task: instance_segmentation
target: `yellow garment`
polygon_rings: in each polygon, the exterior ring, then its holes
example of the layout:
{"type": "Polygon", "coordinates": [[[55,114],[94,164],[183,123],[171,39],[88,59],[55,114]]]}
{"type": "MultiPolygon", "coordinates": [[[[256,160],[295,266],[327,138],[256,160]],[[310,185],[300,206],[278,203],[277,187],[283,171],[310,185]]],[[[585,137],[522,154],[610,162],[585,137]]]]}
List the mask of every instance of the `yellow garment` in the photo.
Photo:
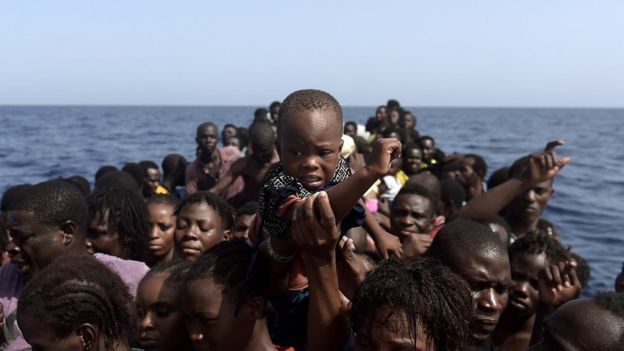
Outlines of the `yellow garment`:
{"type": "Polygon", "coordinates": [[[405,184],[409,177],[401,170],[398,170],[398,172],[396,172],[395,177],[398,183],[402,186],[405,184]]]}
{"type": "Polygon", "coordinates": [[[156,194],[168,195],[169,193],[169,191],[164,187],[160,185],[158,185],[155,191],[156,194]]]}

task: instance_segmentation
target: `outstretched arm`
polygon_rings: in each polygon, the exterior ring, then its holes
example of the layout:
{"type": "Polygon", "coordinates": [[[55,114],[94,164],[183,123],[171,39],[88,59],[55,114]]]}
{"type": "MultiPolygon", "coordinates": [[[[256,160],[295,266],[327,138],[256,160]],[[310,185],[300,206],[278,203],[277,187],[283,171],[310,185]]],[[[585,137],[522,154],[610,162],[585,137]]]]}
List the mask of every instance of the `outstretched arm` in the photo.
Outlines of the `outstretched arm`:
{"type": "Polygon", "coordinates": [[[321,192],[305,199],[301,205],[295,210],[292,225],[293,240],[301,253],[303,257],[309,281],[310,297],[308,315],[308,346],[311,351],[340,350],[347,340],[350,332],[349,324],[346,312],[343,307],[342,298],[339,287],[336,264],[336,247],[340,233],[336,225],[336,221],[326,192],[321,192]]]}
{"type": "Polygon", "coordinates": [[[480,221],[486,220],[499,212],[506,206],[516,197],[532,186],[538,183],[553,179],[559,172],[562,168],[570,162],[570,157],[557,158],[554,151],[556,147],[565,143],[561,140],[548,142],[544,152],[530,154],[529,165],[526,172],[522,177],[516,178],[511,178],[502,184],[481,194],[473,199],[459,211],[458,216],[469,219],[480,221]]]}

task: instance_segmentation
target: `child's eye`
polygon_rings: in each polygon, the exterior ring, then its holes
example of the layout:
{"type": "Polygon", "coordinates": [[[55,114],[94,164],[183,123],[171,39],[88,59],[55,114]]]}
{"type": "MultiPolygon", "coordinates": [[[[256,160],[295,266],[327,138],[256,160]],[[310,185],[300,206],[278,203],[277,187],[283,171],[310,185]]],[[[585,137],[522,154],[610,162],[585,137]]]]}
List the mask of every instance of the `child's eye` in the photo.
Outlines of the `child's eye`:
{"type": "Polygon", "coordinates": [[[302,152],[298,150],[291,150],[290,153],[294,156],[301,156],[302,154],[302,152]]]}
{"type": "Polygon", "coordinates": [[[320,152],[320,156],[325,157],[331,156],[333,153],[332,151],[328,150],[323,150],[320,152]]]}

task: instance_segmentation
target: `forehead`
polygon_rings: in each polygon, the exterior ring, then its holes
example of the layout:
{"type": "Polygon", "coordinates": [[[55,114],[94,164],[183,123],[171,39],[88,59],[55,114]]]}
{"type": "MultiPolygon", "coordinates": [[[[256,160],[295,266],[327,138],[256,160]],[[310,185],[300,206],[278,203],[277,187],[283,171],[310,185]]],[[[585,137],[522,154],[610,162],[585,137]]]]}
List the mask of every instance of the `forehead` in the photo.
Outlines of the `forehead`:
{"type": "Polygon", "coordinates": [[[413,157],[420,156],[422,153],[421,149],[417,147],[411,147],[413,148],[408,148],[406,151],[406,156],[411,157],[413,157]]]}
{"type": "Polygon", "coordinates": [[[163,288],[164,281],[169,277],[169,273],[164,272],[160,273],[156,273],[145,279],[140,283],[137,293],[137,300],[141,303],[150,303],[158,300],[161,295],[163,288]]]}
{"type": "Polygon", "coordinates": [[[207,126],[202,126],[198,127],[197,131],[197,135],[216,135],[217,133],[217,128],[211,125],[205,125],[207,126]]]}
{"type": "Polygon", "coordinates": [[[416,212],[423,212],[427,211],[431,209],[431,200],[421,195],[415,194],[399,194],[395,199],[392,206],[392,210],[408,210],[416,212]]]}
{"type": "Polygon", "coordinates": [[[336,112],[328,108],[321,109],[297,111],[288,116],[281,122],[280,131],[281,137],[292,135],[292,133],[306,133],[313,131],[320,131],[337,135],[342,135],[342,129],[341,122],[336,112]]]}
{"type": "Polygon", "coordinates": [[[214,279],[208,277],[190,281],[186,283],[183,293],[183,302],[185,311],[187,314],[191,314],[199,312],[205,312],[213,316],[218,316],[223,297],[222,287],[214,283],[214,279]]]}
{"type": "Polygon", "coordinates": [[[510,272],[510,267],[509,260],[506,253],[497,252],[496,250],[478,250],[480,251],[462,252],[456,252],[452,259],[455,264],[455,271],[466,280],[470,282],[487,282],[495,284],[507,284],[511,281],[510,272]]]}
{"type": "Polygon", "coordinates": [[[546,267],[546,257],[545,253],[536,254],[532,253],[517,253],[510,257],[510,268],[512,272],[516,272],[523,273],[530,276],[537,277],[540,271],[546,267]]]}
{"type": "Polygon", "coordinates": [[[219,219],[219,217],[214,209],[205,202],[203,200],[202,202],[189,204],[185,205],[180,211],[179,216],[182,217],[191,217],[196,219],[211,220],[219,219]]]}

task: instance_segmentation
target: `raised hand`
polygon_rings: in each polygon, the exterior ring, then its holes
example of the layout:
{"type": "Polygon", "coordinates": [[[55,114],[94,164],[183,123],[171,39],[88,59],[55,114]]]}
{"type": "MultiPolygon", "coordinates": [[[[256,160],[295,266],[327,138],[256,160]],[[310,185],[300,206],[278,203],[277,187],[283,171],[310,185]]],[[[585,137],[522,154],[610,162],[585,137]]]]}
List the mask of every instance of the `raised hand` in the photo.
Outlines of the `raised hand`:
{"type": "Polygon", "coordinates": [[[333,255],[337,244],[340,233],[336,226],[335,219],[327,194],[323,191],[306,198],[296,207],[291,225],[291,230],[293,241],[304,257],[309,256],[315,257],[320,256],[326,257],[333,255]]]}
{"type": "Polygon", "coordinates": [[[413,234],[407,235],[401,240],[403,249],[404,259],[414,259],[423,255],[428,249],[431,245],[433,238],[428,234],[419,233],[417,234],[413,234]]]}
{"type": "Polygon", "coordinates": [[[375,242],[377,249],[380,254],[382,258],[387,259],[393,256],[400,259],[403,255],[403,249],[399,238],[396,236],[389,233],[385,231],[381,231],[376,238],[375,242]]]}
{"type": "Polygon", "coordinates": [[[401,150],[402,146],[399,140],[395,138],[383,138],[378,140],[374,143],[372,151],[369,157],[369,162],[366,167],[377,177],[381,177],[387,174],[390,168],[390,163],[401,155],[401,150]]]}
{"type": "Polygon", "coordinates": [[[526,175],[529,181],[534,184],[553,179],[558,174],[560,170],[570,162],[570,157],[565,156],[558,159],[555,153],[555,148],[564,144],[564,140],[556,140],[548,142],[543,152],[532,153],[529,157],[529,164],[526,175]]]}
{"type": "Polygon", "coordinates": [[[548,266],[540,273],[538,281],[538,289],[540,296],[540,301],[548,308],[556,308],[562,304],[578,296],[581,290],[581,285],[576,272],[577,263],[573,260],[569,260],[548,266]]]}

